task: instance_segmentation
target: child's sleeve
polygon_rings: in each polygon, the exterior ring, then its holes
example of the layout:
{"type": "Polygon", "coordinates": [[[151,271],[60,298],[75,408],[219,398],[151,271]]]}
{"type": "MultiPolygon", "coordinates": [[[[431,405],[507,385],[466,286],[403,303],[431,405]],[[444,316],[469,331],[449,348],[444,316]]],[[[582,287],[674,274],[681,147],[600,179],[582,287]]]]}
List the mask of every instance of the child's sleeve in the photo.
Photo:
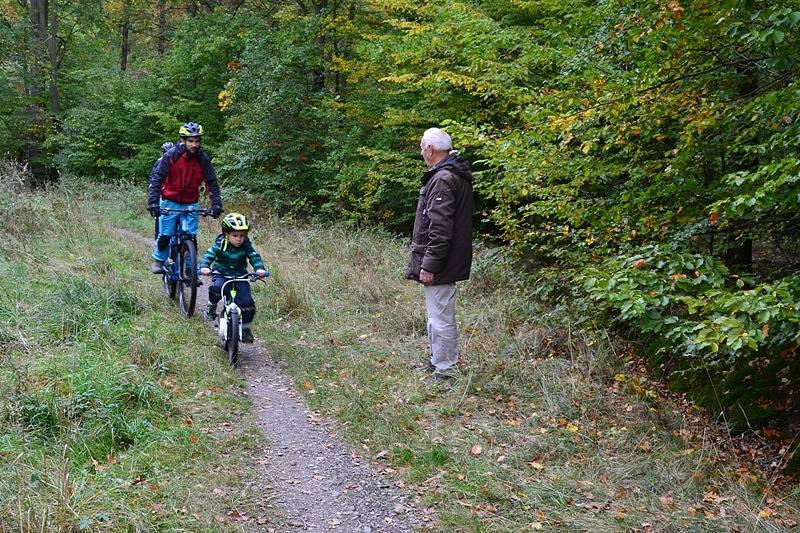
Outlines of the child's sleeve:
{"type": "Polygon", "coordinates": [[[251,242],[248,241],[248,247],[247,256],[250,263],[255,270],[260,270],[258,269],[266,270],[265,266],[261,257],[258,253],[253,246],[251,242]]]}
{"type": "Polygon", "coordinates": [[[215,242],[205,253],[201,259],[199,267],[202,268],[209,268],[214,262],[216,260],[219,253],[220,249],[219,245],[215,242]]]}

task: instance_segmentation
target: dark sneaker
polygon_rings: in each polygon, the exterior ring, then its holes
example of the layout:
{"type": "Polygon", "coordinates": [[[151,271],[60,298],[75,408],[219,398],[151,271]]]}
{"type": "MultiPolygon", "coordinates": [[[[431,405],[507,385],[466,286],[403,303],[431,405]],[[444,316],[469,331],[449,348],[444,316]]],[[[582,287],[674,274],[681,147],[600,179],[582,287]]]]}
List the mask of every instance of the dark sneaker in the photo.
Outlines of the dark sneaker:
{"type": "Polygon", "coordinates": [[[459,373],[458,369],[456,367],[452,367],[444,370],[434,369],[430,378],[436,383],[442,383],[448,381],[457,377],[459,373]]]}
{"type": "Polygon", "coordinates": [[[241,341],[244,343],[253,343],[254,341],[254,337],[251,329],[249,328],[243,328],[242,333],[242,337],[241,341]]]}
{"type": "Polygon", "coordinates": [[[162,274],[163,272],[163,265],[162,261],[154,260],[151,265],[150,269],[151,273],[156,274],[162,274]]]}
{"type": "Polygon", "coordinates": [[[216,317],[216,307],[212,307],[208,306],[207,307],[203,314],[203,318],[210,321],[214,321],[216,317]]]}

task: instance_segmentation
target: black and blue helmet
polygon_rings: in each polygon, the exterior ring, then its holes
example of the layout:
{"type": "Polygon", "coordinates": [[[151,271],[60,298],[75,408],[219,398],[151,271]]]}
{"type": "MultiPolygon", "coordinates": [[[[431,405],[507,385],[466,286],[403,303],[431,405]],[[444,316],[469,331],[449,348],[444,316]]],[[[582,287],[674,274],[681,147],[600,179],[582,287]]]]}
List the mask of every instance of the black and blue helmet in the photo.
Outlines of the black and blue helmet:
{"type": "Polygon", "coordinates": [[[188,122],[180,127],[179,132],[179,136],[183,138],[190,137],[201,137],[204,133],[203,128],[200,124],[193,122],[188,122]]]}

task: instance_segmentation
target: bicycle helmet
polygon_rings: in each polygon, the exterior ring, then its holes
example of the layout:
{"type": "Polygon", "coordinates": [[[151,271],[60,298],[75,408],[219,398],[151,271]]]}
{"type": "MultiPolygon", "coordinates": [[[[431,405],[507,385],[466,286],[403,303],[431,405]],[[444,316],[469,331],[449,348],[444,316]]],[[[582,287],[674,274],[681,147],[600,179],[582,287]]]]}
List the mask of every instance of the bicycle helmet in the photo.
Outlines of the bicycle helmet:
{"type": "Polygon", "coordinates": [[[174,147],[174,143],[167,141],[169,142],[165,142],[161,145],[161,149],[163,155],[165,153],[169,150],[174,147]]]}
{"type": "Polygon", "coordinates": [[[223,233],[228,233],[234,231],[242,231],[246,232],[249,231],[249,226],[246,218],[244,215],[237,213],[228,213],[222,220],[221,225],[223,233]]]}
{"type": "Polygon", "coordinates": [[[179,136],[183,138],[188,137],[201,137],[204,133],[203,128],[200,124],[193,122],[188,122],[180,127],[179,132],[179,136]]]}

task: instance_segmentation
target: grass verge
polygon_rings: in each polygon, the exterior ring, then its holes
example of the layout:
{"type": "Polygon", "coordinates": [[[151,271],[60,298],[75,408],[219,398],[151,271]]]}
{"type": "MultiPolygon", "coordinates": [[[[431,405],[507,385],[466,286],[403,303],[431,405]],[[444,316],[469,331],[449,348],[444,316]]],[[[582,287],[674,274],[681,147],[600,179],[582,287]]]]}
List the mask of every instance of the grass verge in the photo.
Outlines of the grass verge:
{"type": "Polygon", "coordinates": [[[509,263],[491,250],[478,249],[471,281],[460,285],[457,307],[463,357],[462,377],[444,385],[431,384],[417,368],[426,362],[425,315],[422,288],[401,278],[407,256],[403,243],[381,232],[341,227],[302,226],[254,217],[254,238],[273,270],[273,283],[257,298],[261,312],[256,328],[276,357],[286,362],[289,372],[313,408],[341,420],[350,439],[377,465],[417,491],[425,505],[437,510],[440,531],[520,531],[539,530],[606,531],[780,531],[794,526],[797,495],[777,490],[725,451],[725,433],[689,403],[677,401],[635,371],[635,360],[618,350],[604,332],[582,329],[571,316],[541,307],[509,263]]]}
{"type": "Polygon", "coordinates": [[[15,178],[14,168],[6,168],[3,182],[0,248],[0,531],[156,530],[237,531],[236,516],[262,513],[264,502],[247,485],[254,476],[247,453],[258,446],[258,433],[238,375],[229,369],[215,343],[213,333],[198,319],[184,320],[161,298],[160,285],[146,270],[147,250],[141,243],[122,238],[109,220],[133,218],[125,208],[131,201],[109,188],[98,187],[90,196],[69,183],[38,192],[27,191],[15,178]]]}
{"type": "MultiPolygon", "coordinates": [[[[636,364],[601,332],[583,330],[571,316],[540,307],[519,275],[499,255],[479,249],[471,282],[461,285],[458,306],[464,364],[461,377],[444,385],[429,384],[418,370],[427,352],[422,288],[402,279],[406,253],[401,242],[383,233],[336,226],[303,226],[261,216],[249,205],[228,204],[252,216],[254,241],[273,272],[270,284],[257,289],[256,331],[286,368],[313,408],[340,419],[348,438],[378,467],[418,494],[423,504],[437,511],[435,527],[442,531],[783,531],[794,526],[797,493],[774,488],[724,451],[726,434],[691,406],[674,400],[633,370],[636,364]]],[[[258,443],[252,419],[237,378],[213,348],[213,334],[195,320],[180,320],[146,272],[147,258],[141,244],[123,240],[113,227],[125,227],[147,235],[152,230],[136,196],[109,188],[78,196],[70,186],[31,195],[15,188],[11,179],[1,195],[3,221],[0,290],[0,420],[0,529],[221,530],[237,528],[229,513],[258,513],[262,502],[247,488],[254,477],[245,455],[258,443]]],[[[217,233],[207,221],[202,228],[201,249],[217,233]]]]}

